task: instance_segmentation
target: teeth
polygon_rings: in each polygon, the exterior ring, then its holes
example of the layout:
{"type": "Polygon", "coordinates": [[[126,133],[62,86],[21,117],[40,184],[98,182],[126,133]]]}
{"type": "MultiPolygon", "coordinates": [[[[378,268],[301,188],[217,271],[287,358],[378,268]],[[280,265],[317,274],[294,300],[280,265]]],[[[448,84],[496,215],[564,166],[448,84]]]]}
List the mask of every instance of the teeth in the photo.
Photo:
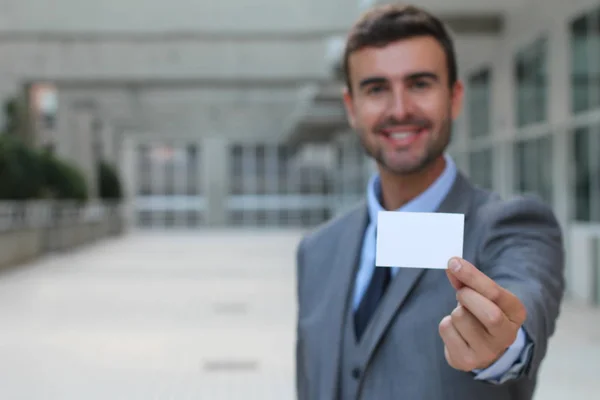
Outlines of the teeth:
{"type": "Polygon", "coordinates": [[[415,134],[414,132],[397,132],[390,134],[390,136],[392,139],[399,140],[405,139],[415,134]]]}

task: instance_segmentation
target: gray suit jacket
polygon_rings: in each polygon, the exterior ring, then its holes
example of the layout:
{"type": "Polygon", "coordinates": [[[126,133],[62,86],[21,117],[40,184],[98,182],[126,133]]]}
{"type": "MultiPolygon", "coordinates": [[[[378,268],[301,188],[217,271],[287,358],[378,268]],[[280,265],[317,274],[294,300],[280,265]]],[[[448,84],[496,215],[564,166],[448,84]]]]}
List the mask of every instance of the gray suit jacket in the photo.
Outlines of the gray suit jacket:
{"type": "MultiPolygon", "coordinates": [[[[520,197],[505,201],[493,194],[472,186],[460,172],[454,184],[438,212],[465,213],[465,232],[463,257],[520,298],[529,313],[523,328],[534,343],[532,356],[525,371],[517,378],[499,385],[475,380],[473,374],[456,370],[447,364],[438,328],[439,322],[457,306],[456,294],[443,270],[401,269],[389,287],[380,305],[381,316],[368,339],[369,361],[360,377],[359,399],[374,400],[402,399],[413,400],[485,399],[489,400],[532,399],[538,371],[546,352],[549,337],[553,334],[564,290],[563,266],[564,254],[561,231],[551,209],[532,197],[520,197]]],[[[349,212],[327,223],[304,237],[297,249],[297,293],[298,309],[296,355],[296,379],[297,397],[301,400],[334,400],[338,395],[341,336],[359,257],[362,239],[369,215],[364,203],[349,212]]]]}

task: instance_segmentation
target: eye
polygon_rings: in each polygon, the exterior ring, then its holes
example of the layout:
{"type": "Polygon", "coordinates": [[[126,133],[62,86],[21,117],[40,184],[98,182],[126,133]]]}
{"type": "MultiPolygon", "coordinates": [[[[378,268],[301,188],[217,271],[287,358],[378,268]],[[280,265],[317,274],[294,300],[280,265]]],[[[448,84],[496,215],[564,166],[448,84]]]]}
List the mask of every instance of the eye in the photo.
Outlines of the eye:
{"type": "Polygon", "coordinates": [[[415,89],[417,90],[421,90],[429,88],[431,86],[431,82],[428,80],[423,79],[419,79],[414,81],[411,86],[415,89]]]}
{"type": "Polygon", "coordinates": [[[386,86],[382,84],[376,84],[368,87],[366,91],[367,94],[377,94],[383,92],[386,88],[386,86]]]}

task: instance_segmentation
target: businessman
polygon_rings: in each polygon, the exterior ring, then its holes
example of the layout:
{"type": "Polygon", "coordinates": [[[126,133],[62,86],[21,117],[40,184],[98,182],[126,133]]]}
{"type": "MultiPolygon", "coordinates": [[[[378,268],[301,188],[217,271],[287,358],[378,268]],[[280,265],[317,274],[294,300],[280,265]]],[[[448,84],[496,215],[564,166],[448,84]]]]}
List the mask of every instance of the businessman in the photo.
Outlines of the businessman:
{"type": "Polygon", "coordinates": [[[452,400],[456,399],[517,400],[532,399],[538,372],[554,329],[563,295],[563,244],[560,228],[551,210],[536,198],[524,196],[506,200],[472,185],[445,152],[451,138],[452,121],[460,114],[464,87],[458,79],[453,41],[439,19],[412,6],[382,5],[363,14],[348,34],[344,59],[346,85],[343,97],[349,121],[367,152],[377,162],[378,170],[367,186],[365,202],[304,236],[297,250],[298,313],[296,355],[296,392],[299,400],[452,400]],[[465,215],[463,258],[452,258],[445,270],[374,266],[377,214],[379,210],[460,213],[465,215]]]}

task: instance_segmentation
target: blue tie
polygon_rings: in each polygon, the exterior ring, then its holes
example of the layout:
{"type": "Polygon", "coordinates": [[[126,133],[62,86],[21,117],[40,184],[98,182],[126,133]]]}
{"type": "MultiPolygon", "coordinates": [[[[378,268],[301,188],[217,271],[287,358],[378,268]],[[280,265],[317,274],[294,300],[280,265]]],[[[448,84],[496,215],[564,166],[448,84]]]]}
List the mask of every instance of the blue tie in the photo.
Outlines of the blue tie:
{"type": "Polygon", "coordinates": [[[358,307],[354,314],[354,327],[357,340],[360,340],[367,326],[369,321],[386,290],[391,279],[391,269],[388,267],[375,267],[371,279],[358,307]]]}

